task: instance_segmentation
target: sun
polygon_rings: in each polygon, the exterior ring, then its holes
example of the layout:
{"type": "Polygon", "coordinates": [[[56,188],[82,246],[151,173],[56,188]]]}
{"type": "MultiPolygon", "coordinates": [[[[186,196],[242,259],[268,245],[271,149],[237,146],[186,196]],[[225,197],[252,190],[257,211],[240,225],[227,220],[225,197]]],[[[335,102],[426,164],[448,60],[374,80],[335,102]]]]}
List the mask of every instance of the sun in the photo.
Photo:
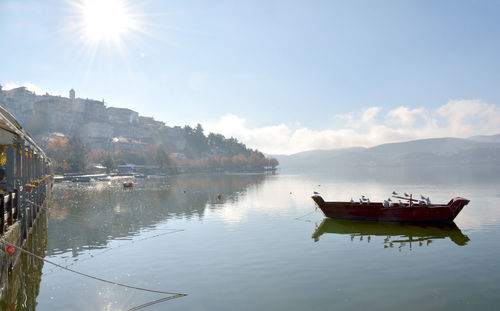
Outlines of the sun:
{"type": "Polygon", "coordinates": [[[136,28],[136,24],[134,18],[125,2],[120,0],[86,0],[80,3],[79,8],[81,15],[81,23],[83,32],[87,40],[97,43],[104,40],[107,41],[121,41],[125,35],[136,28]]]}

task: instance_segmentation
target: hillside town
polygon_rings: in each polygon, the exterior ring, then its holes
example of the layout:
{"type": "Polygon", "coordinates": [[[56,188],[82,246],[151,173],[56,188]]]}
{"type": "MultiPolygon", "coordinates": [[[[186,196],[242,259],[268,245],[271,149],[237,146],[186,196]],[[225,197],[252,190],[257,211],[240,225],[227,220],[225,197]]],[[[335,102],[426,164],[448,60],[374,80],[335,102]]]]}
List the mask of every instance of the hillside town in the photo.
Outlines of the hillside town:
{"type": "Polygon", "coordinates": [[[125,108],[108,107],[105,102],[76,96],[76,90],[70,89],[68,97],[49,95],[38,95],[24,87],[4,91],[0,85],[0,105],[10,112],[18,121],[40,144],[55,161],[59,172],[89,171],[98,168],[115,169],[119,166],[130,165],[146,170],[191,171],[210,170],[221,171],[230,170],[249,171],[274,170],[278,164],[277,160],[267,158],[259,151],[250,149],[234,138],[225,138],[222,134],[210,133],[206,136],[201,125],[194,127],[168,126],[163,122],[150,117],[141,116],[138,112],[125,108]]]}

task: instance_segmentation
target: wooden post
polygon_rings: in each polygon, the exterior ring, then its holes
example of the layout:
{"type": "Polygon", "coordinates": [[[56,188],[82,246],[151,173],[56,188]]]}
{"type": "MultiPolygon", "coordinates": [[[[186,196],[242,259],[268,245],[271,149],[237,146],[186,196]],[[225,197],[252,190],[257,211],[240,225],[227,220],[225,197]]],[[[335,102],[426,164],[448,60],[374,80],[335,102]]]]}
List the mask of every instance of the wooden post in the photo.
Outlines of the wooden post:
{"type": "Polygon", "coordinates": [[[13,223],[13,215],[12,211],[13,207],[12,192],[9,192],[9,195],[7,196],[8,200],[7,205],[6,203],[5,207],[7,210],[7,222],[8,226],[11,226],[13,223]]]}
{"type": "Polygon", "coordinates": [[[15,155],[14,146],[12,145],[8,145],[6,152],[6,169],[5,167],[6,183],[7,189],[10,190],[14,188],[14,181],[15,155]]]}
{"type": "Polygon", "coordinates": [[[19,211],[19,193],[18,189],[15,189],[13,190],[14,198],[13,202],[14,206],[14,220],[18,220],[20,218],[19,211]]]}
{"type": "Polygon", "coordinates": [[[4,199],[4,195],[2,194],[0,194],[0,234],[3,234],[4,230],[4,216],[5,212],[4,199]]]}
{"type": "Polygon", "coordinates": [[[29,216],[28,217],[27,229],[29,232],[29,228],[31,228],[33,224],[33,218],[34,220],[33,213],[33,204],[31,203],[32,201],[32,192],[30,193],[26,193],[26,195],[29,199],[29,201],[26,201],[26,205],[28,206],[27,210],[28,209],[29,216]]]}

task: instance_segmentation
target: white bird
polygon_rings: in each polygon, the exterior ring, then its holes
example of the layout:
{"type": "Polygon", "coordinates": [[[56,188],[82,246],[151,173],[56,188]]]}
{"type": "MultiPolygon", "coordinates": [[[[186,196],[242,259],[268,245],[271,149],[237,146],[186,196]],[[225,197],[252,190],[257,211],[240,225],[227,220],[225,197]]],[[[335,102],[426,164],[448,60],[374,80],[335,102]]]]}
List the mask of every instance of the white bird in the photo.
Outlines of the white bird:
{"type": "Polygon", "coordinates": [[[404,203],[400,200],[399,199],[399,204],[400,206],[404,206],[404,203]]]}
{"type": "Polygon", "coordinates": [[[365,196],[363,194],[361,197],[363,201],[366,201],[367,200],[365,196]]]}
{"type": "Polygon", "coordinates": [[[397,195],[399,194],[395,191],[393,191],[392,193],[393,195],[397,195]]]}
{"type": "Polygon", "coordinates": [[[421,200],[418,202],[420,205],[424,205],[425,203],[425,201],[421,200]]]}
{"type": "Polygon", "coordinates": [[[354,203],[354,201],[352,197],[350,201],[352,203],[354,203]]]}
{"type": "Polygon", "coordinates": [[[391,198],[387,198],[389,199],[386,201],[392,202],[391,198]]]}
{"type": "Polygon", "coordinates": [[[406,193],[404,193],[405,198],[406,197],[408,197],[410,196],[406,193]]]}
{"type": "Polygon", "coordinates": [[[387,208],[389,207],[389,202],[386,200],[384,200],[383,205],[386,209],[387,208]]]}
{"type": "Polygon", "coordinates": [[[360,204],[363,204],[363,202],[361,198],[359,200],[360,204]]]}
{"type": "Polygon", "coordinates": [[[367,203],[370,203],[370,201],[368,197],[367,199],[367,203]]]}

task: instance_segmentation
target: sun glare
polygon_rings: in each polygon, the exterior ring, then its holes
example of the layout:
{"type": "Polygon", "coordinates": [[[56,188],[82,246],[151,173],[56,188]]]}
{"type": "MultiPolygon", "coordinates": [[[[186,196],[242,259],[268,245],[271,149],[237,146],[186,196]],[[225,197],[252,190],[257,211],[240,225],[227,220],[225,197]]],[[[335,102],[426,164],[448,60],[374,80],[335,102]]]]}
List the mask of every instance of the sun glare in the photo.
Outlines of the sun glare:
{"type": "Polygon", "coordinates": [[[86,38],[97,43],[102,40],[108,40],[119,41],[128,32],[134,28],[134,20],[124,2],[119,0],[86,0],[80,5],[83,21],[82,19],[83,28],[86,38]]]}

